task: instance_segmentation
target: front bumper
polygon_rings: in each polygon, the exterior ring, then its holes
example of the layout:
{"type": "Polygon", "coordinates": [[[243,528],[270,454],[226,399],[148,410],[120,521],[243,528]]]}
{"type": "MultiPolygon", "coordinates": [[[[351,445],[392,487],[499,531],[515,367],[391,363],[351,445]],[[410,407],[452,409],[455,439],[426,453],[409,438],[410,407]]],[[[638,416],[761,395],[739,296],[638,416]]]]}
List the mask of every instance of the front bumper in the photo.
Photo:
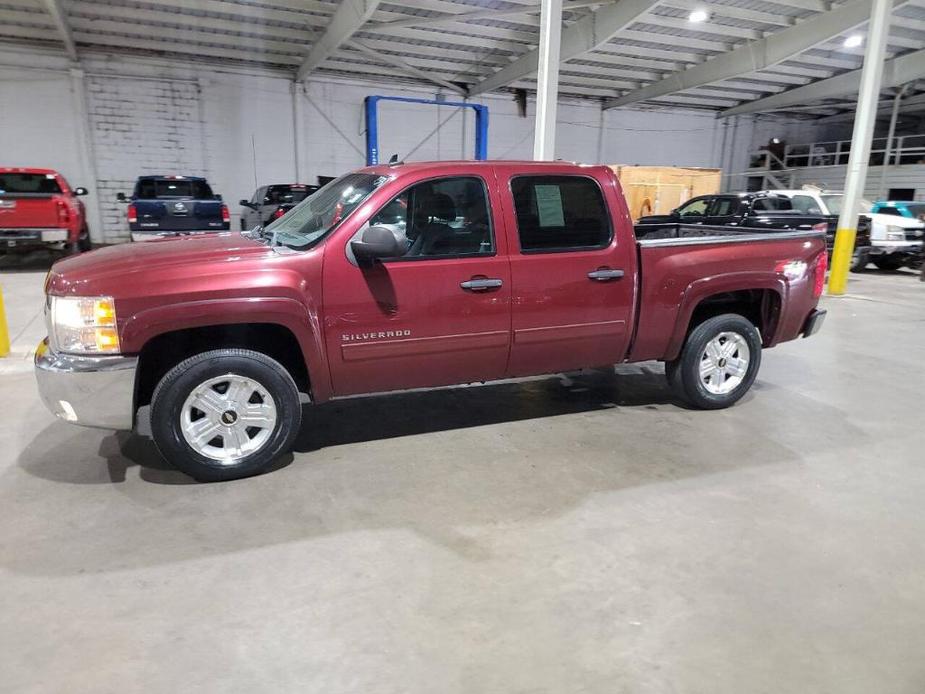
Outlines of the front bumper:
{"type": "Polygon", "coordinates": [[[869,255],[873,256],[880,255],[907,255],[916,256],[921,254],[923,250],[923,242],[919,241],[882,241],[878,240],[873,243],[869,250],[869,255]]]}
{"type": "Polygon", "coordinates": [[[802,334],[804,338],[809,337],[819,332],[825,320],[827,312],[826,310],[822,310],[814,309],[809,316],[803,326],[802,334]]]}
{"type": "Polygon", "coordinates": [[[53,414],[68,422],[85,426],[122,430],[133,429],[135,380],[138,361],[138,357],[120,356],[81,356],[53,352],[45,339],[36,350],[34,362],[39,393],[44,403],[53,414]]]}

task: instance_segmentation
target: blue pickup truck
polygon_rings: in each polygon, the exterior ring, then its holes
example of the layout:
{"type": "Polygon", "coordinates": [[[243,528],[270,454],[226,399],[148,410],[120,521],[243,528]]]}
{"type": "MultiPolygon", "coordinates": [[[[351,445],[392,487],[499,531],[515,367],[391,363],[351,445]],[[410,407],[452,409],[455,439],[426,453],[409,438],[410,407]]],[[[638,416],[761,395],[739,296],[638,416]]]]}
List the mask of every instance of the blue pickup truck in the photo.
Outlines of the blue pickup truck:
{"type": "Polygon", "coordinates": [[[214,193],[206,180],[201,177],[169,175],[155,176],[139,176],[130,199],[120,192],[117,197],[120,202],[128,202],[127,215],[132,241],[145,241],[161,237],[220,231],[230,229],[230,214],[220,195],[214,193]]]}

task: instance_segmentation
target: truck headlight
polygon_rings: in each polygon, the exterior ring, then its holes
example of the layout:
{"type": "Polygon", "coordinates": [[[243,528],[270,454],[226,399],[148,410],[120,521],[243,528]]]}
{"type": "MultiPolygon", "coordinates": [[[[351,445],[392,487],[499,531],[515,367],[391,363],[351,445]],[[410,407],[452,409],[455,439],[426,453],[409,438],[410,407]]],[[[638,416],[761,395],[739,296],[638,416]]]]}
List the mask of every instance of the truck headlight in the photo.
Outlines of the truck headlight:
{"type": "Polygon", "coordinates": [[[49,335],[52,347],[57,351],[75,353],[118,353],[120,348],[113,297],[73,297],[51,296],[49,303],[49,335]]]}
{"type": "Polygon", "coordinates": [[[886,230],[886,241],[905,241],[905,230],[901,227],[894,225],[887,225],[886,230]]]}

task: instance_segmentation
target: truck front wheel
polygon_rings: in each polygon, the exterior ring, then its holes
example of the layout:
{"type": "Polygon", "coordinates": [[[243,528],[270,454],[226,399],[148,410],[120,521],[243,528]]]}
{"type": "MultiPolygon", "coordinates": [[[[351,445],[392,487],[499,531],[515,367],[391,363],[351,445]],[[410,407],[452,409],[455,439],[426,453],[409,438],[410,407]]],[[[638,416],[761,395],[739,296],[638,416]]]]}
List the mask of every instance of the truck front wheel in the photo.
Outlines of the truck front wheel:
{"type": "Polygon", "coordinates": [[[678,396],[700,409],[718,409],[730,406],[740,399],[750,388],[756,377],[761,362],[761,340],[759,332],[749,320],[738,314],[724,314],[708,319],[699,325],[689,334],[678,359],[666,364],[666,374],[670,384],[678,396]]]}
{"type": "Polygon", "coordinates": [[[179,469],[200,481],[220,481],[241,478],[264,472],[281,455],[290,449],[301,425],[301,408],[297,386],[284,367],[264,354],[244,349],[219,349],[198,354],[183,361],[166,373],[153,392],[151,408],[151,428],[154,441],[162,455],[179,469]]]}

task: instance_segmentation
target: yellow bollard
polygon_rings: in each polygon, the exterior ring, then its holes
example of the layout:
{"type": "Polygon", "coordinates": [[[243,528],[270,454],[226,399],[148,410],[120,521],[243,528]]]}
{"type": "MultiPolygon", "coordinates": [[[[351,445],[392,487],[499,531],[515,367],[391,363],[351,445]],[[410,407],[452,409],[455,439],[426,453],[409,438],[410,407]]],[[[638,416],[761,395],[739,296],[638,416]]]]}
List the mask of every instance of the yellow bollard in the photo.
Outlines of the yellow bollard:
{"type": "Polygon", "coordinates": [[[10,345],[9,332],[4,307],[2,289],[0,289],[0,357],[5,357],[9,355],[10,351],[10,345]]]}
{"type": "Polygon", "coordinates": [[[851,260],[853,254],[857,232],[856,228],[842,228],[837,229],[833,251],[828,287],[828,293],[832,295],[842,295],[845,291],[851,260]]]}

